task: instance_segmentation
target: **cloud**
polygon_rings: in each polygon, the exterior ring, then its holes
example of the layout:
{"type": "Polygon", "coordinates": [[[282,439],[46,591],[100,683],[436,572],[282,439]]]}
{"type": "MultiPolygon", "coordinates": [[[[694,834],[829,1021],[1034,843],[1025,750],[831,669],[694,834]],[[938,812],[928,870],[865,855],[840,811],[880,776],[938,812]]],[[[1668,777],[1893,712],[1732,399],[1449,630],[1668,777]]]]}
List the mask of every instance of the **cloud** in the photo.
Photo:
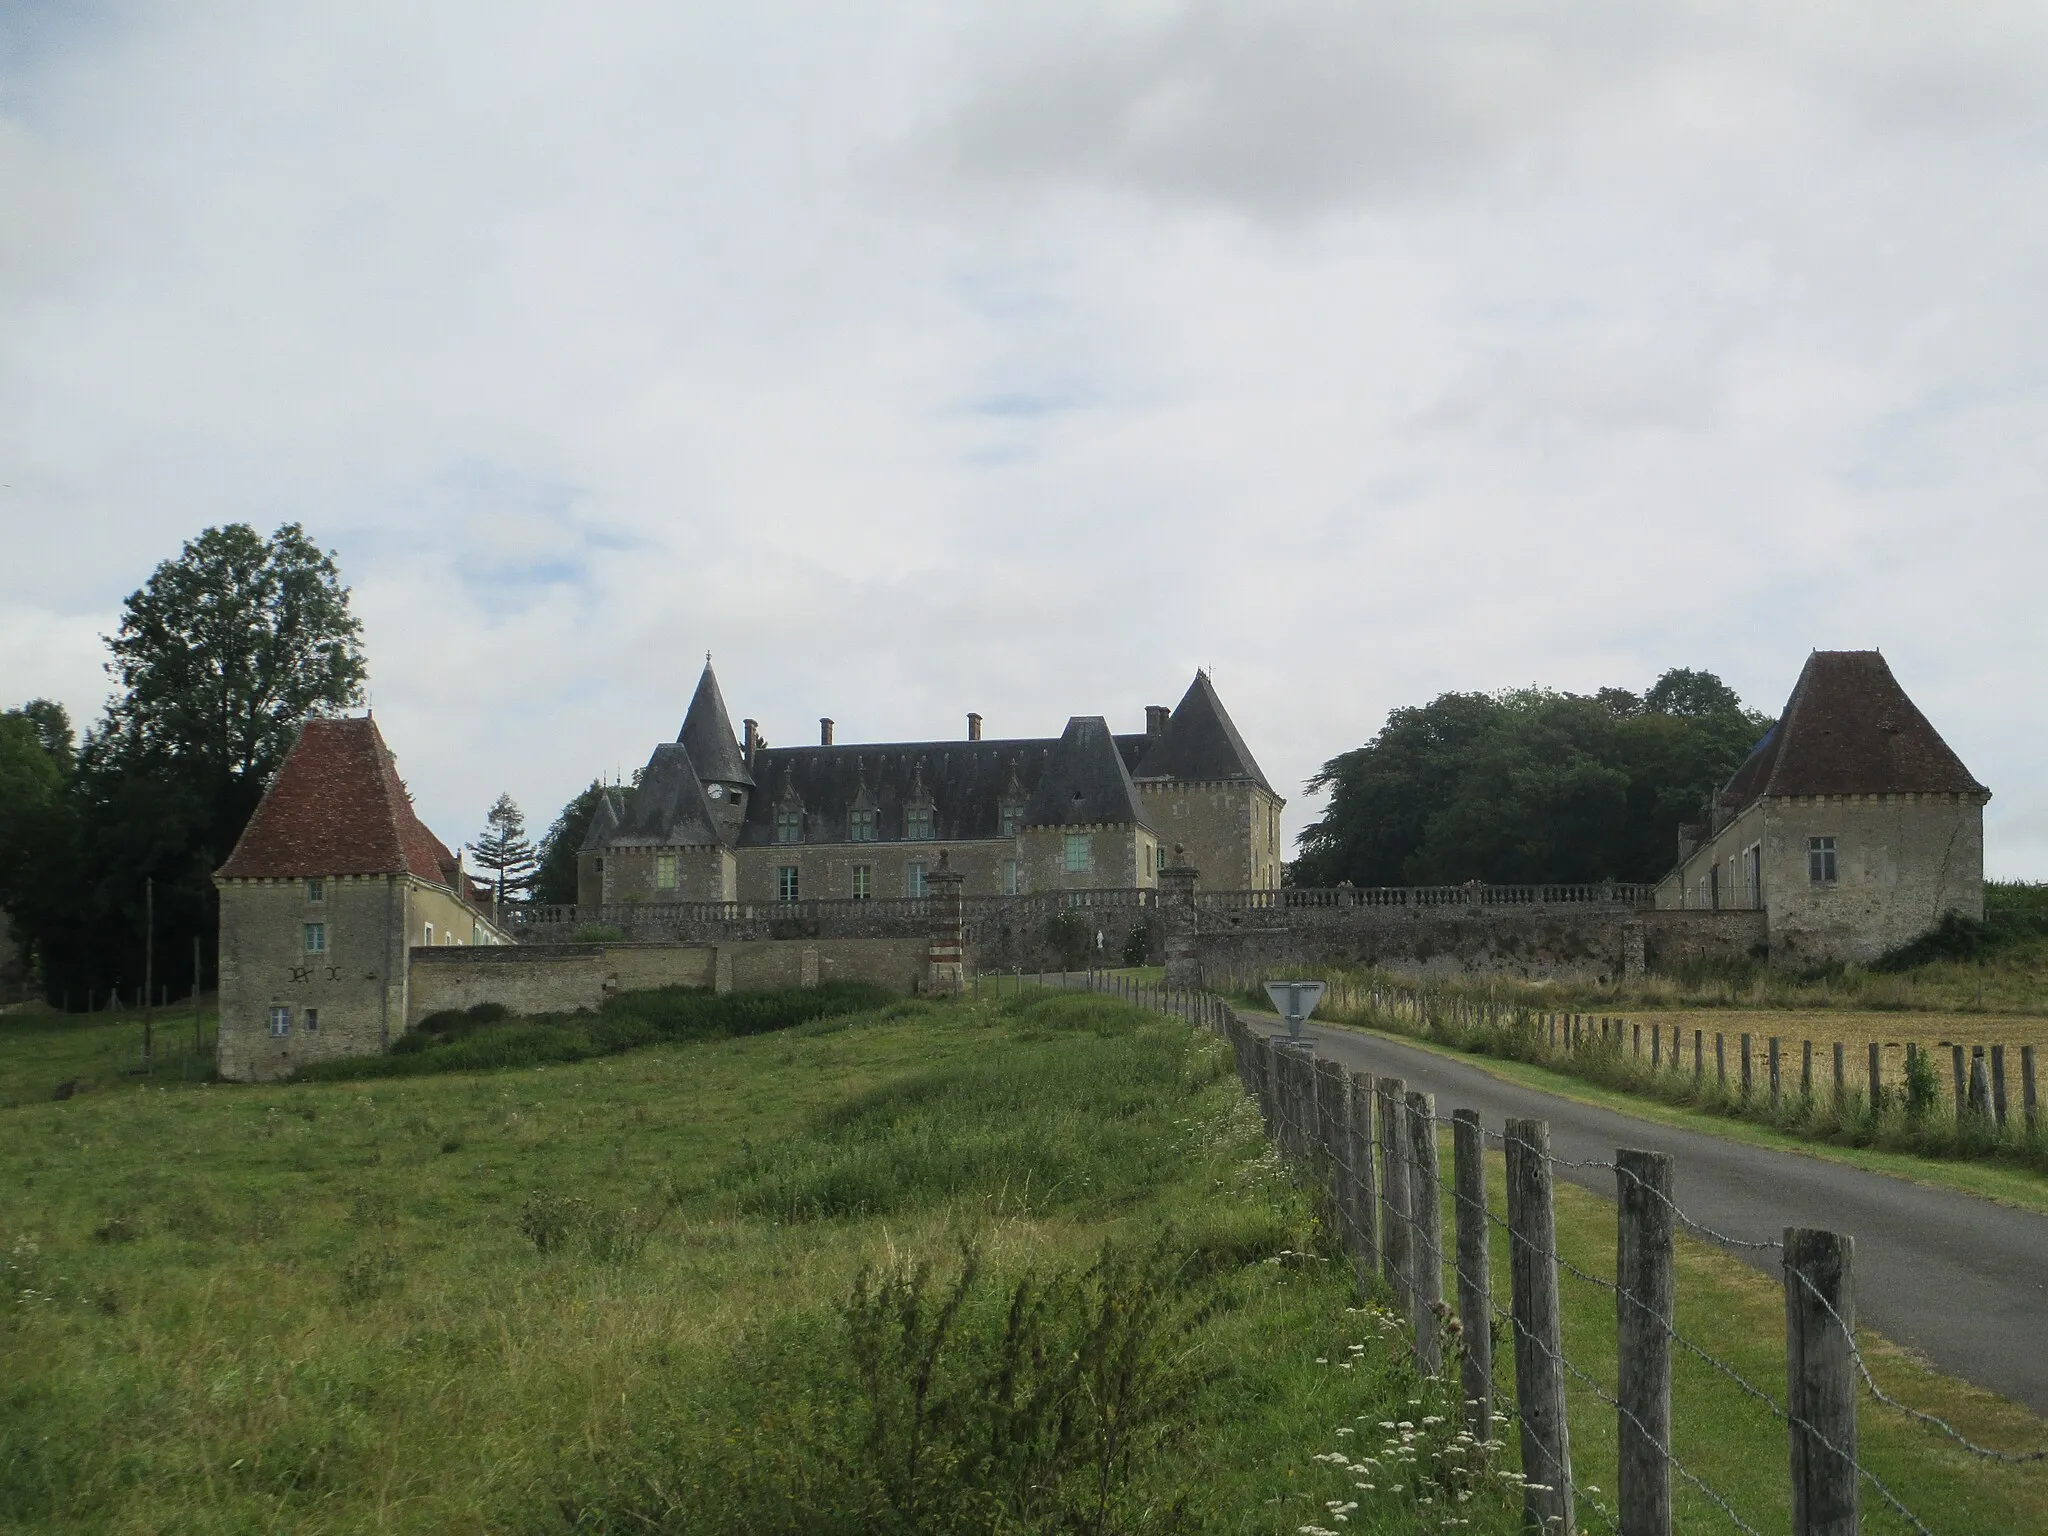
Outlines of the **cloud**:
{"type": "Polygon", "coordinates": [[[631,767],[674,731],[707,647],[735,710],[791,742],[832,714],[844,739],[949,736],[977,708],[995,733],[1052,733],[1074,712],[1133,724],[1207,664],[1272,779],[1287,788],[1374,731],[1388,708],[1455,687],[1645,685],[1668,665],[1709,666],[1772,709],[1812,645],[1882,644],[1920,703],[1993,789],[1992,867],[2048,874],[2035,766],[2048,742],[2026,714],[2048,537],[2042,356],[2048,354],[2048,95],[2038,8],[1869,6],[1372,4],[748,8],[186,4],[44,11],[0,74],[0,701],[55,691],[89,718],[103,690],[95,642],[152,565],[209,522],[301,520],[338,555],[368,629],[376,707],[431,824],[456,840],[509,788],[538,823],[595,772],[631,767]]]}

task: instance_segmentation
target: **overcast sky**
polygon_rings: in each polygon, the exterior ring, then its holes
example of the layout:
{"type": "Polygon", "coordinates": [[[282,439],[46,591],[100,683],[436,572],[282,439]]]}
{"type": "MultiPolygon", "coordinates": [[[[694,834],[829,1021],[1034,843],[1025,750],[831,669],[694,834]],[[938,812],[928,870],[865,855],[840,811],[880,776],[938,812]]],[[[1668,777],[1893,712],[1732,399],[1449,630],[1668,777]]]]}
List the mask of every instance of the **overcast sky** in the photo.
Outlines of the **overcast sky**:
{"type": "Polygon", "coordinates": [[[430,824],[453,843],[509,788],[538,826],[592,774],[629,771],[675,731],[708,648],[733,711],[788,744],[836,716],[840,740],[953,737],[974,708],[994,735],[1050,735],[1077,712],[1132,730],[1206,665],[1299,829],[1317,813],[1301,782],[1404,705],[1449,689],[1638,687],[1675,665],[1709,668],[1775,713],[1810,648],[1875,647],[1994,797],[1987,816],[1989,873],[2048,878],[2043,591],[2048,551],[2048,7],[2035,4],[1179,4],[857,5],[0,2],[0,705],[51,694],[89,721],[106,695],[101,638],[154,565],[209,523],[301,521],[339,560],[368,634],[375,711],[430,824]]]}

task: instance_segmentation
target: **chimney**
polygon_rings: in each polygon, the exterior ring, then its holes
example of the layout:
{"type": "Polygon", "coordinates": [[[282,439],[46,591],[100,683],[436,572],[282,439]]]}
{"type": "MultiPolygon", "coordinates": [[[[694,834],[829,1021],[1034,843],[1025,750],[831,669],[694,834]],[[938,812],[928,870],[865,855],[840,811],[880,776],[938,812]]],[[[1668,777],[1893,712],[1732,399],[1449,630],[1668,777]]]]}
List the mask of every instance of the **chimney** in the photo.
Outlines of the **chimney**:
{"type": "Polygon", "coordinates": [[[820,717],[820,746],[829,746],[834,745],[834,732],[835,722],[830,717],[820,717]]]}
{"type": "Polygon", "coordinates": [[[982,738],[982,732],[983,718],[979,713],[969,712],[967,716],[967,739],[971,742],[979,742],[982,738]]]}
{"type": "Polygon", "coordinates": [[[757,721],[751,718],[743,721],[743,761],[750,775],[754,766],[758,734],[757,721]]]}
{"type": "Polygon", "coordinates": [[[1146,706],[1146,737],[1157,739],[1165,734],[1171,713],[1170,707],[1162,705],[1146,706]]]}

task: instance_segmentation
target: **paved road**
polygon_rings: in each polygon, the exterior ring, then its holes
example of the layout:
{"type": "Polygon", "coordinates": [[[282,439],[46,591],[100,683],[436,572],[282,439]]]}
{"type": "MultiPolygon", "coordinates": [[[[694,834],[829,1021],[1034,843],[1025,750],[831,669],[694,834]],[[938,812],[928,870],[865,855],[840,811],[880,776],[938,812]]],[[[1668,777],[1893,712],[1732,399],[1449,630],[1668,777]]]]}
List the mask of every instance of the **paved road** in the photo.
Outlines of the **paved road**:
{"type": "MultiPolygon", "coordinates": [[[[2048,1217],[1824,1160],[1675,1128],[1576,1102],[1498,1078],[1472,1065],[1382,1037],[1309,1027],[1319,1053],[1354,1068],[1405,1079],[1410,1088],[1435,1093],[1439,1113],[1476,1108],[1488,1128],[1498,1130],[1509,1116],[1548,1119],[1554,1156],[1576,1160],[1611,1157],[1618,1146],[1663,1151],[1674,1156],[1675,1201],[1693,1219],[1739,1239],[1778,1239],[1787,1225],[1847,1232],[1855,1238],[1855,1283],[1861,1323],[1921,1353],[1944,1371],[2004,1394],[2048,1416],[2048,1217]]],[[[1559,1174],[1612,1200],[1615,1176],[1606,1170],[1558,1170],[1559,1174]]],[[[1779,1278],[1778,1252],[1728,1249],[1737,1257],[1779,1278]]],[[[1246,1015],[1255,1027],[1276,1027],[1279,1021],[1246,1015]]]]}

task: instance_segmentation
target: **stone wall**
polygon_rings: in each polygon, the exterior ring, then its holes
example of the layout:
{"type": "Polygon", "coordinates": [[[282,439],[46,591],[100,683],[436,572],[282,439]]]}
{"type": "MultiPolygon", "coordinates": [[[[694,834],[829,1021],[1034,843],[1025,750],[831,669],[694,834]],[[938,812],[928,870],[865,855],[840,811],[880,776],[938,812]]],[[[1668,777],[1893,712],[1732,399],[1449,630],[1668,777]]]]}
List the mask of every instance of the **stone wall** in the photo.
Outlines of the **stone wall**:
{"type": "Polygon", "coordinates": [[[917,990],[927,956],[924,939],[789,941],[762,940],[706,945],[662,944],[557,944],[475,949],[416,949],[412,952],[408,1028],[434,1012],[496,1002],[521,1015],[594,1009],[614,993],[674,986],[753,990],[851,980],[865,981],[907,993],[917,990]]]}
{"type": "Polygon", "coordinates": [[[1281,849],[1278,818],[1282,803],[1255,784],[1240,781],[1222,782],[1141,781],[1137,786],[1146,817],[1171,863],[1176,845],[1184,849],[1183,860],[1197,871],[1197,888],[1207,890],[1276,889],[1280,883],[1281,849]]]}
{"type": "Polygon", "coordinates": [[[1707,959],[1739,959],[1755,957],[1765,942],[1764,914],[1752,912],[1653,911],[1590,907],[1580,908],[1301,909],[1198,913],[1194,940],[1197,963],[1207,983],[1250,977],[1289,965],[1379,968],[1425,980],[1484,974],[1517,979],[1546,978],[1597,983],[1619,979],[1627,972],[1630,929],[1642,935],[1643,957],[1653,971],[1707,959]]]}

